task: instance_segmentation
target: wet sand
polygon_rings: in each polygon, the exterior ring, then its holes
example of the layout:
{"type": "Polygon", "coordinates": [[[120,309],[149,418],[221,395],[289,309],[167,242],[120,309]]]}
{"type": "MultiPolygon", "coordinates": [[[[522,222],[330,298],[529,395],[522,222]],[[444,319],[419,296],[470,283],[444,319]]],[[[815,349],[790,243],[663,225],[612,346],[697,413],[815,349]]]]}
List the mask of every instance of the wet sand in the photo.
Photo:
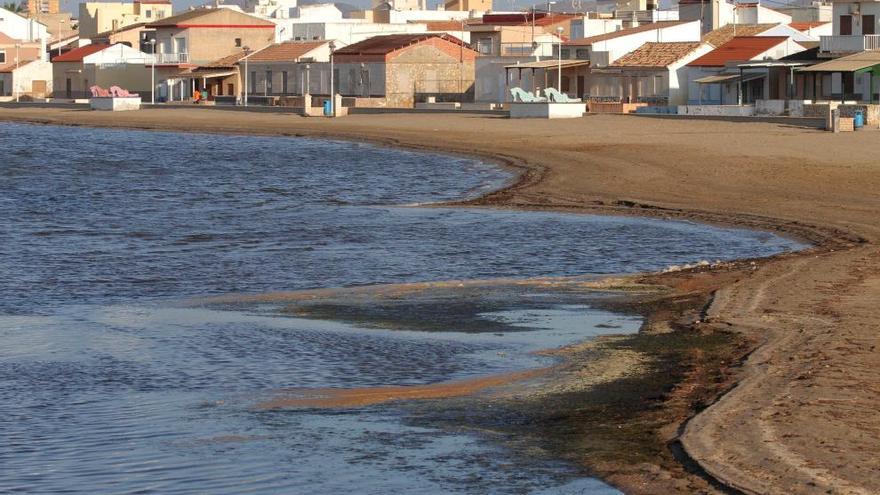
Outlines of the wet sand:
{"type": "Polygon", "coordinates": [[[839,135],[781,124],[616,116],[592,116],[572,121],[519,121],[475,115],[398,115],[354,116],[335,120],[302,118],[287,114],[249,113],[202,109],[154,109],[114,114],[64,109],[0,108],[0,119],[59,124],[193,131],[336,137],[481,156],[525,171],[519,184],[471,203],[495,207],[543,208],[680,218],[777,231],[813,242],[818,247],[798,255],[782,256],[715,271],[646,276],[645,282],[676,285],[682,290],[711,302],[705,312],[684,322],[665,308],[677,304],[669,298],[654,307],[648,328],[676,327],[697,335],[732,334],[747,348],[732,350],[724,359],[696,359],[673,388],[656,399],[668,413],[650,426],[658,445],[682,446],[676,461],[696,461],[688,469],[676,468],[661,449],[624,472],[585,459],[590,468],[631,493],[667,493],[735,489],[751,493],[880,493],[880,391],[877,319],[880,308],[880,198],[880,134],[873,130],[839,135]]]}

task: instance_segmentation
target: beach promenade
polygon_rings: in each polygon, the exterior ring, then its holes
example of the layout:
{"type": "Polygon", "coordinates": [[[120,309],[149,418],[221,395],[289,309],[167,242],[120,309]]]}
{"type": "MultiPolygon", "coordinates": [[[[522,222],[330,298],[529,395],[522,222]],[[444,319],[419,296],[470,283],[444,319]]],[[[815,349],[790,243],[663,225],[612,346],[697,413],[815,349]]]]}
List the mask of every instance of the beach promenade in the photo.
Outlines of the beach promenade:
{"type": "MultiPolygon", "coordinates": [[[[880,160],[880,133],[873,131],[836,134],[781,124],[600,115],[565,121],[518,121],[488,116],[443,114],[358,115],[340,119],[304,118],[288,114],[173,108],[112,113],[56,108],[0,108],[0,120],[107,127],[345,138],[491,158],[524,171],[523,179],[516,185],[479,201],[490,206],[579,210],[597,213],[650,215],[773,230],[817,243],[816,250],[759,263],[740,273],[716,293],[701,328],[738,331],[757,346],[744,363],[732,363],[739,383],[710,408],[700,411],[684,427],[680,438],[686,452],[711,476],[727,487],[750,493],[880,493],[880,324],[880,160]]],[[[617,483],[632,493],[662,493],[662,481],[647,475],[641,480],[617,483]]]]}

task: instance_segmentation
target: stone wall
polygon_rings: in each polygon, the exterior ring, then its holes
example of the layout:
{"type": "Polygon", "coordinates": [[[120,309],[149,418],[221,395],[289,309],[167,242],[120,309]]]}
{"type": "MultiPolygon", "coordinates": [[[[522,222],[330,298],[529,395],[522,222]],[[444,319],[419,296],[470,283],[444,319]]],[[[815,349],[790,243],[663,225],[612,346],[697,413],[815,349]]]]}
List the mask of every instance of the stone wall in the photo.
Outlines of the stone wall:
{"type": "Polygon", "coordinates": [[[608,113],[617,114],[632,113],[636,112],[638,108],[647,107],[648,103],[630,103],[610,102],[588,101],[589,113],[608,113]]]}

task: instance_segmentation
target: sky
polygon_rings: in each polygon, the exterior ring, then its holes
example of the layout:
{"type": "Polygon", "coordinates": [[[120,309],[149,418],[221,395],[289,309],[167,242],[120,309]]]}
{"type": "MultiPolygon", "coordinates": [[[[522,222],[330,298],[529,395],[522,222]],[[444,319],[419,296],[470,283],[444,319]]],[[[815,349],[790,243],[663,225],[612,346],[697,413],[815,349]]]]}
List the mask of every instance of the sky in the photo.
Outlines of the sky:
{"type": "MultiPolygon", "coordinates": [[[[534,0],[494,0],[494,10],[499,11],[518,11],[528,7],[532,4],[534,0]]],[[[174,11],[183,10],[189,7],[204,4],[208,0],[173,0],[174,11]]],[[[60,0],[60,9],[71,12],[75,17],[78,12],[78,6],[81,0],[60,0]]],[[[372,4],[371,0],[345,0],[346,3],[362,8],[369,8],[372,4]]],[[[573,11],[571,4],[572,0],[560,0],[558,4],[564,10],[573,11]]],[[[592,4],[592,0],[581,0],[581,8],[575,10],[582,10],[592,4]]],[[[441,3],[441,0],[428,0],[429,8],[434,8],[441,3]]],[[[328,0],[310,0],[302,3],[329,3],[328,0]]],[[[538,6],[544,6],[544,3],[539,3],[538,6]]],[[[554,9],[560,7],[554,6],[554,9]]]]}

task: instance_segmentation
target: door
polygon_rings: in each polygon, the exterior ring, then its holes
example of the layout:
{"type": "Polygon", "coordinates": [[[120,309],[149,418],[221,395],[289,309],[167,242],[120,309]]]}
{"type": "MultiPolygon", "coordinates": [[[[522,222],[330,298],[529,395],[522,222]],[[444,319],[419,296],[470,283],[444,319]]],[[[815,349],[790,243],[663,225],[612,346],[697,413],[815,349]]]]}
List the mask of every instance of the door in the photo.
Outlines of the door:
{"type": "Polygon", "coordinates": [[[44,80],[33,80],[32,83],[31,94],[35,97],[45,97],[47,92],[47,82],[44,80]]]}
{"type": "Polygon", "coordinates": [[[71,78],[67,78],[66,81],[66,87],[65,94],[66,98],[70,99],[72,96],[72,82],[71,78]]]}
{"type": "Polygon", "coordinates": [[[845,36],[852,35],[852,15],[841,15],[839,24],[840,28],[840,35],[845,36]]]}
{"type": "Polygon", "coordinates": [[[577,92],[576,97],[581,98],[585,95],[585,76],[579,75],[576,80],[577,84],[577,92]]]}
{"type": "Polygon", "coordinates": [[[235,95],[234,86],[234,84],[232,83],[228,83],[227,86],[227,91],[228,95],[233,96],[235,95]]]}
{"type": "Polygon", "coordinates": [[[875,35],[875,15],[862,15],[862,35],[875,35]]]}

